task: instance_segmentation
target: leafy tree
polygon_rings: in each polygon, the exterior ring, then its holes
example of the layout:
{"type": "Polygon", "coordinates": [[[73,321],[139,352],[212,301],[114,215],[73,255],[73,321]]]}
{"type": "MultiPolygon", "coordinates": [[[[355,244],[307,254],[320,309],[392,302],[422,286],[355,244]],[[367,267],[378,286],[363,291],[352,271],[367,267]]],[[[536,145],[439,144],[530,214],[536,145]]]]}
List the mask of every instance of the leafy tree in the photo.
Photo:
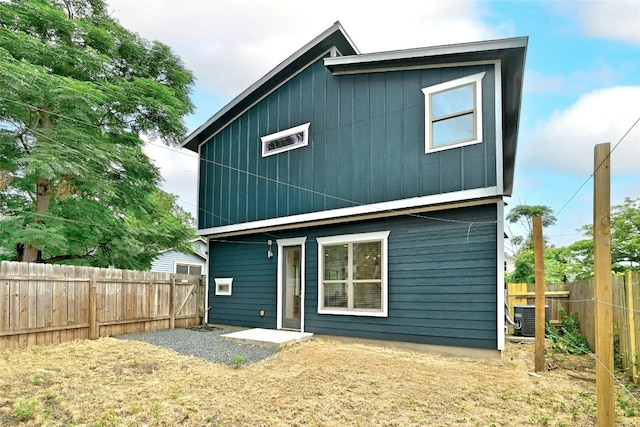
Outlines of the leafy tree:
{"type": "Polygon", "coordinates": [[[150,266],[150,252],[158,248],[184,247],[184,241],[193,235],[188,219],[175,205],[175,200],[158,190],[159,172],[142,150],[142,134],[176,145],[183,139],[186,129],[182,119],[193,108],[188,94],[194,78],[168,46],[156,41],[149,42],[122,27],[107,14],[105,0],[12,0],[0,2],[0,246],[0,254],[21,260],[55,262],[82,259],[93,265],[142,268],[150,266]]]}
{"type": "MultiPolygon", "coordinates": [[[[511,223],[519,223],[524,229],[527,235],[523,236],[514,236],[511,240],[515,250],[516,259],[514,271],[508,275],[507,280],[511,282],[528,283],[533,283],[535,279],[534,252],[533,247],[533,217],[541,216],[543,228],[555,224],[556,220],[552,209],[543,205],[517,205],[506,215],[506,219],[511,223]]],[[[547,247],[545,241],[545,252],[544,256],[545,264],[545,281],[548,283],[558,283],[563,281],[565,277],[565,270],[566,258],[562,249],[553,247],[547,247]]]]}
{"type": "MultiPolygon", "coordinates": [[[[566,248],[559,248],[552,246],[545,248],[544,256],[545,272],[545,283],[561,283],[566,279],[567,265],[568,261],[566,248]]],[[[519,255],[515,262],[515,268],[513,272],[508,275],[507,280],[513,283],[535,283],[535,275],[534,250],[526,250],[519,255]]]]}
{"type": "Polygon", "coordinates": [[[532,238],[533,232],[533,217],[540,216],[542,220],[543,227],[548,227],[556,223],[556,218],[552,209],[543,205],[517,205],[506,215],[506,219],[511,223],[518,223],[526,230],[526,236],[516,236],[512,237],[512,242],[516,250],[516,257],[522,251],[533,250],[533,242],[532,238]]]}
{"type": "MultiPolygon", "coordinates": [[[[612,268],[614,272],[622,272],[630,270],[637,270],[640,266],[640,199],[625,198],[624,203],[612,207],[610,216],[611,244],[611,254],[612,268]]],[[[571,263],[570,273],[577,279],[587,279],[593,276],[593,266],[594,250],[593,225],[585,225],[578,230],[585,234],[588,238],[576,242],[568,247],[568,253],[571,263]]]]}

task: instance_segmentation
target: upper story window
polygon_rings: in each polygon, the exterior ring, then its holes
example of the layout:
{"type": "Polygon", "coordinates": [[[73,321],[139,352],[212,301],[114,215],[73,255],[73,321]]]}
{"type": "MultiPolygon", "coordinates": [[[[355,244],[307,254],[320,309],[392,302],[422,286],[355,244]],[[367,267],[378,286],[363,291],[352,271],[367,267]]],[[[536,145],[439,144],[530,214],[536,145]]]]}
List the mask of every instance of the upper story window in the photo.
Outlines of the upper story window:
{"type": "Polygon", "coordinates": [[[425,152],[438,151],[460,146],[482,142],[482,102],[481,83],[484,72],[421,89],[425,95],[425,109],[426,113],[425,122],[425,152]]]}
{"type": "Polygon", "coordinates": [[[261,137],[262,145],[262,157],[268,156],[308,145],[308,131],[310,123],[304,124],[269,135],[261,137]]]}

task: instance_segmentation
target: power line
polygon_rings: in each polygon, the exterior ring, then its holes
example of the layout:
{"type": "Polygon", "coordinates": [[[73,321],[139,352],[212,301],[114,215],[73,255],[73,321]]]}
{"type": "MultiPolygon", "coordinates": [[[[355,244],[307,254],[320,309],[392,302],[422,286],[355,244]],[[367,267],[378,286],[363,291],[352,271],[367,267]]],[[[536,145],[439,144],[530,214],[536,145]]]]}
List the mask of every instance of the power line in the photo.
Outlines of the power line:
{"type": "Polygon", "coordinates": [[[640,121],[640,116],[629,128],[605,157],[601,163],[594,169],[594,171],[582,184],[570,197],[562,206],[556,213],[557,217],[564,209],[575,197],[589,181],[593,178],[595,174],[604,163],[608,160],[611,155],[621,143],[628,135],[633,129],[640,121]]]}
{"type": "Polygon", "coordinates": [[[562,342],[569,347],[583,354],[591,357],[605,369],[605,370],[618,384],[636,403],[640,405],[640,400],[634,396],[620,380],[616,377],[614,373],[610,371],[604,363],[598,358],[596,354],[592,353],[591,351],[587,351],[579,347],[573,343],[566,340],[561,336],[555,333],[554,332],[553,337],[554,337],[562,342]]]}
{"type": "MultiPolygon", "coordinates": [[[[329,198],[350,204],[355,207],[368,205],[367,204],[340,197],[324,192],[317,191],[276,179],[265,176],[208,159],[200,158],[198,160],[251,176],[274,183],[317,195],[329,198]]],[[[424,219],[428,219],[438,221],[464,224],[469,226],[468,233],[472,227],[474,225],[496,224],[498,221],[471,221],[455,220],[417,214],[406,214],[406,215],[424,219]]],[[[161,145],[148,141],[147,144],[155,146],[185,155],[191,158],[196,159],[196,157],[177,149],[165,145],[161,145]]],[[[54,112],[48,112],[52,115],[70,120],[83,125],[96,126],[92,124],[54,112]]],[[[200,211],[214,216],[230,224],[235,223],[228,219],[194,205],[200,211]]],[[[1,98],[13,103],[38,110],[46,111],[32,105],[3,98],[1,98]]],[[[379,208],[376,212],[401,212],[400,210],[394,209],[385,209],[379,208]]],[[[48,139],[53,142],[53,140],[40,133],[39,135],[48,139]]],[[[37,134],[39,133],[33,129],[29,129],[37,134]]]]}

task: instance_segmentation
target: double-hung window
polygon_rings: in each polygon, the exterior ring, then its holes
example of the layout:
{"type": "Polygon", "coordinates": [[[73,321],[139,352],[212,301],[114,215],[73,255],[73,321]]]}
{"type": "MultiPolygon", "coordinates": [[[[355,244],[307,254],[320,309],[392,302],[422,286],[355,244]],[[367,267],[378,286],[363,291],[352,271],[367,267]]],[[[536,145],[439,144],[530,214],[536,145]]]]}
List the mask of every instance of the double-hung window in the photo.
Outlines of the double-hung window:
{"type": "Polygon", "coordinates": [[[438,151],[455,147],[482,142],[482,79],[485,74],[484,72],[421,89],[425,96],[425,152],[438,151]]]}
{"type": "Polygon", "coordinates": [[[332,314],[386,317],[388,312],[387,245],[389,231],[382,232],[317,238],[318,246],[318,314],[332,314]]]}

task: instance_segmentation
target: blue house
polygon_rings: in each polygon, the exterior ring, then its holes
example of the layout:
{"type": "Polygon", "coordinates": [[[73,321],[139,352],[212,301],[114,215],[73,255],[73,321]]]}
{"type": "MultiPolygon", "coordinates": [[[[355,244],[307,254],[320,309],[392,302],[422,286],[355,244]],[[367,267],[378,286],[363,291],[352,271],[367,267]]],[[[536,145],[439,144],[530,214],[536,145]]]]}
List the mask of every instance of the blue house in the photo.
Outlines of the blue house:
{"type": "Polygon", "coordinates": [[[389,340],[410,345],[423,344],[451,349],[462,347],[495,353],[504,346],[504,275],[503,220],[504,198],[512,192],[527,37],[407,50],[362,54],[337,22],[247,89],[191,134],[182,145],[199,154],[198,234],[208,239],[209,323],[292,330],[359,339],[389,340]]]}

